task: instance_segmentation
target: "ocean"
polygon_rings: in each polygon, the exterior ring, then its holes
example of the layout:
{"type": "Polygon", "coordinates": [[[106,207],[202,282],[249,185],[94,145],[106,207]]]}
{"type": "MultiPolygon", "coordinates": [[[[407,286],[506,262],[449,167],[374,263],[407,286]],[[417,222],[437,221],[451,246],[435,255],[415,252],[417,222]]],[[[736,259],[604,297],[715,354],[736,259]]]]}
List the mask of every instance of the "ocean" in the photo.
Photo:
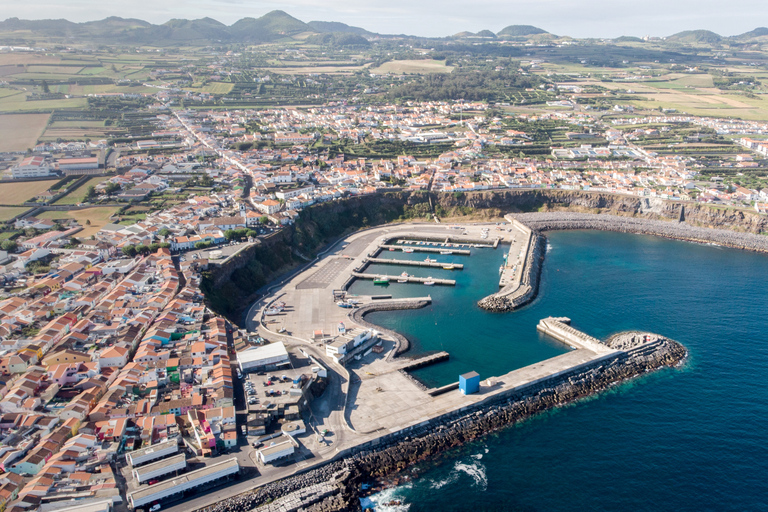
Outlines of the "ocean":
{"type": "MultiPolygon", "coordinates": [[[[385,289],[360,280],[351,287],[351,293],[389,293],[396,297],[432,295],[433,304],[423,310],[372,313],[366,319],[405,334],[413,344],[409,356],[442,349],[451,353],[450,361],[416,371],[414,375],[431,387],[456,381],[460,373],[475,370],[485,379],[565,352],[568,348],[537,333],[535,326],[545,316],[568,316],[573,326],[600,339],[627,329],[649,330],[672,338],[686,345],[691,355],[683,368],[660,371],[618,386],[612,390],[499,431],[428,462],[408,469],[403,475],[411,480],[370,497],[377,510],[483,510],[562,511],[584,508],[592,511],[643,510],[768,510],[768,319],[768,255],[639,235],[592,231],[550,232],[537,300],[514,313],[488,313],[475,306],[478,299],[498,289],[498,268],[503,258],[502,249],[473,249],[472,256],[436,255],[435,260],[465,263],[465,271],[377,265],[369,272],[395,274],[406,271],[412,274],[457,279],[457,287],[392,284],[385,289]],[[384,505],[394,500],[400,505],[384,505]]],[[[427,255],[386,252],[380,256],[423,260],[427,255]]]]}

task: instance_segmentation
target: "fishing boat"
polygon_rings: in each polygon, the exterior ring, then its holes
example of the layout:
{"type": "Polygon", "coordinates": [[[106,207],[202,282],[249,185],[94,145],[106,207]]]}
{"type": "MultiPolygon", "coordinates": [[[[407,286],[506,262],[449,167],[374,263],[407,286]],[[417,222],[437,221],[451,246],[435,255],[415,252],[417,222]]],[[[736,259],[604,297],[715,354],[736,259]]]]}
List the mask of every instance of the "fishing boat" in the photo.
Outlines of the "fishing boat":
{"type": "Polygon", "coordinates": [[[395,249],[391,247],[390,246],[389,251],[394,251],[395,249]]]}
{"type": "Polygon", "coordinates": [[[407,283],[408,281],[408,277],[401,277],[397,279],[398,284],[399,283],[407,283]]]}
{"type": "Polygon", "coordinates": [[[404,248],[403,251],[405,253],[413,253],[414,251],[414,249],[410,248],[404,248]]]}
{"type": "Polygon", "coordinates": [[[453,251],[449,250],[441,250],[440,253],[442,255],[452,255],[453,253],[453,251]]]}
{"type": "Polygon", "coordinates": [[[351,308],[354,306],[351,304],[347,303],[343,301],[336,302],[337,306],[344,308],[351,308]]]}
{"type": "Polygon", "coordinates": [[[434,286],[435,284],[435,282],[431,276],[426,279],[428,280],[424,282],[425,287],[426,286],[434,286]]]}
{"type": "Polygon", "coordinates": [[[429,263],[434,263],[437,261],[434,259],[432,259],[428,257],[424,260],[424,262],[429,263]]]}
{"type": "Polygon", "coordinates": [[[445,264],[447,265],[443,265],[443,269],[446,270],[453,270],[455,269],[455,265],[453,264],[445,264]]]}
{"type": "Polygon", "coordinates": [[[375,285],[387,285],[389,284],[389,280],[387,277],[383,276],[379,276],[379,277],[374,278],[373,283],[375,285]]]}

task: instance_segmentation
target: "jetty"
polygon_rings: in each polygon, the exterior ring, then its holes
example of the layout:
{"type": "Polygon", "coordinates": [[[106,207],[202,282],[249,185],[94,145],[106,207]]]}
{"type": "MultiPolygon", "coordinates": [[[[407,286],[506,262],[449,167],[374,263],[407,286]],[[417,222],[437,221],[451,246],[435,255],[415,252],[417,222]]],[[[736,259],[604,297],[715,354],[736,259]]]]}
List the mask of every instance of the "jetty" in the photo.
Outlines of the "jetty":
{"type": "Polygon", "coordinates": [[[399,280],[407,279],[407,283],[419,283],[423,284],[427,282],[434,282],[435,285],[440,285],[455,286],[456,282],[455,280],[424,277],[418,277],[410,276],[406,278],[398,275],[392,275],[372,274],[357,272],[352,272],[352,277],[359,279],[365,279],[372,280],[382,278],[388,279],[390,283],[395,283],[399,280]]]}
{"type": "Polygon", "coordinates": [[[363,262],[372,263],[395,265],[411,266],[433,268],[437,268],[442,269],[447,266],[453,266],[453,269],[458,270],[462,270],[465,265],[458,263],[447,263],[419,261],[405,260],[382,258],[366,258],[363,262]]]}
{"type": "Polygon", "coordinates": [[[437,247],[430,247],[414,245],[398,245],[384,244],[379,246],[379,249],[388,251],[390,248],[397,251],[401,251],[406,248],[414,252],[431,253],[438,253],[450,251],[452,255],[470,255],[471,251],[467,249],[462,249],[451,247],[445,247],[441,248],[437,247]]]}

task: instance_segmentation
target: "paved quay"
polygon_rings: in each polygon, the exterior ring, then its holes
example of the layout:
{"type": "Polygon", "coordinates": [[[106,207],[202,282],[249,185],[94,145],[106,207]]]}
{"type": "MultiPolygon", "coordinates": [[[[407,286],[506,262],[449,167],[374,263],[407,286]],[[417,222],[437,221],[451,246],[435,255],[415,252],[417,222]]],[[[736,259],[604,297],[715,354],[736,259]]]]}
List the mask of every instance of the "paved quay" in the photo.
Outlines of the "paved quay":
{"type": "MultiPolygon", "coordinates": [[[[414,360],[394,356],[401,343],[395,333],[381,332],[383,352],[370,352],[342,367],[326,356],[324,341],[332,339],[342,321],[348,329],[355,327],[366,328],[362,315],[354,316],[355,309],[340,308],[337,304],[353,278],[353,273],[381,251],[381,247],[402,238],[440,240],[452,239],[457,243],[484,240],[493,246],[512,244],[512,254],[519,254],[529,242],[524,231],[512,224],[463,225],[460,230],[441,224],[404,224],[384,226],[359,232],[335,244],[310,266],[277,287],[250,309],[246,327],[271,341],[282,341],[293,350],[300,349],[325,364],[328,370],[328,385],[323,395],[312,403],[307,423],[309,434],[298,439],[312,456],[228,488],[230,495],[274,482],[279,479],[315,468],[391,439],[393,434],[404,435],[469,410],[490,407],[501,400],[533,390],[554,378],[577,371],[589,371],[626,354],[622,347],[613,348],[573,329],[564,318],[543,319],[542,323],[555,338],[571,346],[572,350],[559,356],[481,381],[479,392],[465,396],[456,389],[434,395],[402,369],[415,365],[437,363],[451,356],[445,352],[414,360]],[[317,442],[313,434],[326,428],[333,433],[322,443],[317,442]],[[265,311],[278,302],[286,304],[278,314],[266,315],[265,311]]],[[[431,297],[415,299],[379,299],[369,296],[355,296],[360,309],[412,307],[416,303],[430,303],[431,297]]],[[[209,498],[201,497],[187,510],[212,504],[228,489],[223,489],[209,498]]],[[[181,504],[171,512],[184,512],[181,504]]],[[[472,265],[471,257],[464,265],[472,265]]]]}

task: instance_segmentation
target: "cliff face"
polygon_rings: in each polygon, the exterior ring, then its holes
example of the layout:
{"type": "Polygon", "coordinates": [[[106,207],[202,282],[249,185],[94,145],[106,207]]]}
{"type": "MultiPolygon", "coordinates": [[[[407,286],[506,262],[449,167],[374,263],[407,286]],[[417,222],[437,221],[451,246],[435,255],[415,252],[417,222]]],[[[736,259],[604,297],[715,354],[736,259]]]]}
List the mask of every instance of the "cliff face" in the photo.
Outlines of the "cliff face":
{"type": "Polygon", "coordinates": [[[213,310],[239,323],[243,312],[255,298],[254,292],[278,275],[315,256],[323,245],[362,227],[378,225],[399,220],[426,220],[426,215],[435,212],[451,215],[471,214],[482,217],[496,218],[507,213],[561,211],[608,214],[653,220],[678,221],[682,215],[688,225],[759,234],[768,232],[768,217],[745,211],[669,201],[653,198],[641,198],[583,191],[543,190],[499,190],[456,194],[398,191],[323,203],[304,210],[295,225],[288,227],[278,235],[251,249],[226,264],[207,272],[204,276],[203,289],[213,310]]]}
{"type": "Polygon", "coordinates": [[[443,208],[448,209],[463,206],[479,209],[496,208],[506,213],[542,211],[566,209],[586,213],[608,213],[616,215],[632,216],[662,220],[678,220],[683,212],[683,218],[687,223],[698,226],[756,233],[768,232],[768,217],[745,211],[728,208],[678,202],[654,198],[643,198],[594,192],[553,190],[505,190],[503,191],[488,191],[459,194],[438,194],[435,198],[443,208]]]}

